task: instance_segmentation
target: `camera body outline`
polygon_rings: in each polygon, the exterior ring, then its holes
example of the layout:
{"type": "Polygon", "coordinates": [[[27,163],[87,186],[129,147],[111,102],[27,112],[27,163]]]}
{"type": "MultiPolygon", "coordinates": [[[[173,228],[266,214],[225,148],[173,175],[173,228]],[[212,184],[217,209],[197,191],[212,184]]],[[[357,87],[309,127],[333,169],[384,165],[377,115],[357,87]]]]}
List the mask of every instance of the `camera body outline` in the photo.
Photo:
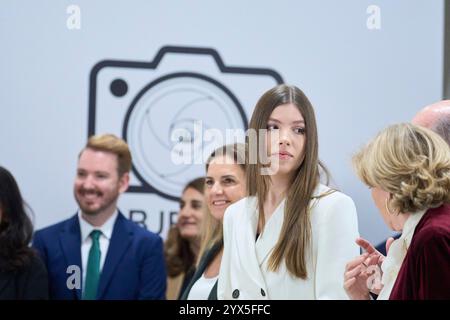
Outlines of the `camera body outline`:
{"type": "MultiPolygon", "coordinates": [[[[135,90],[123,103],[117,102],[123,105],[123,121],[120,114],[116,130],[106,130],[110,133],[114,133],[128,143],[127,133],[130,118],[143,95],[157,85],[169,80],[182,77],[186,77],[207,82],[213,86],[218,87],[221,92],[225,93],[235,106],[241,119],[244,130],[248,129],[248,119],[240,101],[232,91],[220,81],[209,75],[191,70],[175,70],[162,75],[157,73],[158,68],[166,55],[174,54],[198,56],[207,56],[213,59],[221,74],[228,75],[242,75],[267,77],[277,84],[284,83],[281,75],[273,69],[244,67],[226,66],[223,62],[219,54],[215,49],[200,47],[170,46],[164,46],[158,52],[153,60],[149,62],[145,62],[125,60],[103,60],[95,64],[90,71],[89,84],[88,127],[87,137],[97,134],[98,122],[101,118],[97,116],[103,103],[97,101],[99,96],[98,92],[101,82],[100,73],[105,70],[135,70],[156,71],[155,75],[145,81],[144,85],[135,90]]],[[[145,179],[133,161],[131,171],[140,185],[135,185],[131,183],[126,193],[153,193],[169,200],[178,201],[179,197],[161,190],[145,179]]],[[[128,85],[123,79],[117,78],[108,86],[111,93],[120,99],[128,93],[128,85]]],[[[99,133],[107,133],[103,131],[99,133]]]]}

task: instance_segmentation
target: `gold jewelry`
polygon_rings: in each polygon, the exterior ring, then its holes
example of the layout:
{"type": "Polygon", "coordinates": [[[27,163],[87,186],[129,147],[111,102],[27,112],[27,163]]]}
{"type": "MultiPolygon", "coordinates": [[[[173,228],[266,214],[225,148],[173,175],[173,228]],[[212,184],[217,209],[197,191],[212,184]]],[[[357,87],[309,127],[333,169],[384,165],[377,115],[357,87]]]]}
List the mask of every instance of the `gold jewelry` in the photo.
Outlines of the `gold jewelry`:
{"type": "Polygon", "coordinates": [[[391,215],[394,214],[389,210],[388,203],[388,198],[386,198],[385,201],[385,207],[388,213],[391,215]]]}

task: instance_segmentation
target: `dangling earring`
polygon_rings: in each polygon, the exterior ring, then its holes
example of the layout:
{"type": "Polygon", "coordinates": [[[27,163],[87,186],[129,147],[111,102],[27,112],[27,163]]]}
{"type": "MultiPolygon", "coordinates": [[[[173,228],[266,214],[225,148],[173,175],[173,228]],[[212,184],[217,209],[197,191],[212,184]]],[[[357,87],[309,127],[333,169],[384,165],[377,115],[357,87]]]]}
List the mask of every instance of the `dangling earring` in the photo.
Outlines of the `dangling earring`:
{"type": "Polygon", "coordinates": [[[391,215],[393,214],[390,210],[388,204],[388,198],[386,198],[385,201],[385,207],[388,213],[391,215]]]}
{"type": "Polygon", "coordinates": [[[391,212],[391,210],[389,210],[389,204],[387,203],[388,201],[388,199],[391,200],[392,194],[389,194],[389,198],[385,198],[387,199],[386,200],[384,203],[386,207],[387,212],[389,212],[389,214],[393,214],[396,213],[394,214],[399,215],[400,213],[400,211],[395,212],[391,212]]]}

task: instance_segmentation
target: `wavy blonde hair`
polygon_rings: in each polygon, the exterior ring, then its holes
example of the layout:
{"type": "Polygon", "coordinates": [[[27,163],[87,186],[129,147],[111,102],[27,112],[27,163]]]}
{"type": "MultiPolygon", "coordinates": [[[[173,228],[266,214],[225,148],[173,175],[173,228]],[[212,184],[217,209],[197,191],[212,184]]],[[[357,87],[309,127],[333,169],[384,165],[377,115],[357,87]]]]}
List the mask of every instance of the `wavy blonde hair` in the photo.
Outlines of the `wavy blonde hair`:
{"type": "Polygon", "coordinates": [[[382,131],[378,135],[353,157],[352,161],[357,174],[364,183],[371,187],[378,187],[392,194],[389,205],[395,211],[403,213],[410,213],[430,208],[438,207],[445,203],[450,203],[450,147],[440,136],[431,130],[408,123],[403,123],[390,126],[382,131]]]}

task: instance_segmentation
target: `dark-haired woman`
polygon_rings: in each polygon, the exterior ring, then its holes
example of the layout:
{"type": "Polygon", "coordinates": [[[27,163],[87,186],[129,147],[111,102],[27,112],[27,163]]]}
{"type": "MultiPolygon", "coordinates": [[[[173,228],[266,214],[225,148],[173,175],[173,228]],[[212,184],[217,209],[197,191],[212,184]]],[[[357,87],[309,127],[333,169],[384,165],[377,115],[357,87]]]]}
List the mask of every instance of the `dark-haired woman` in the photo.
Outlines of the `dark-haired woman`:
{"type": "Polygon", "coordinates": [[[0,166],[0,300],[19,300],[48,299],[48,281],[47,272],[45,266],[38,256],[29,245],[32,237],[33,227],[31,222],[26,212],[24,203],[18,186],[14,178],[10,172],[4,168],[0,166]]]}

